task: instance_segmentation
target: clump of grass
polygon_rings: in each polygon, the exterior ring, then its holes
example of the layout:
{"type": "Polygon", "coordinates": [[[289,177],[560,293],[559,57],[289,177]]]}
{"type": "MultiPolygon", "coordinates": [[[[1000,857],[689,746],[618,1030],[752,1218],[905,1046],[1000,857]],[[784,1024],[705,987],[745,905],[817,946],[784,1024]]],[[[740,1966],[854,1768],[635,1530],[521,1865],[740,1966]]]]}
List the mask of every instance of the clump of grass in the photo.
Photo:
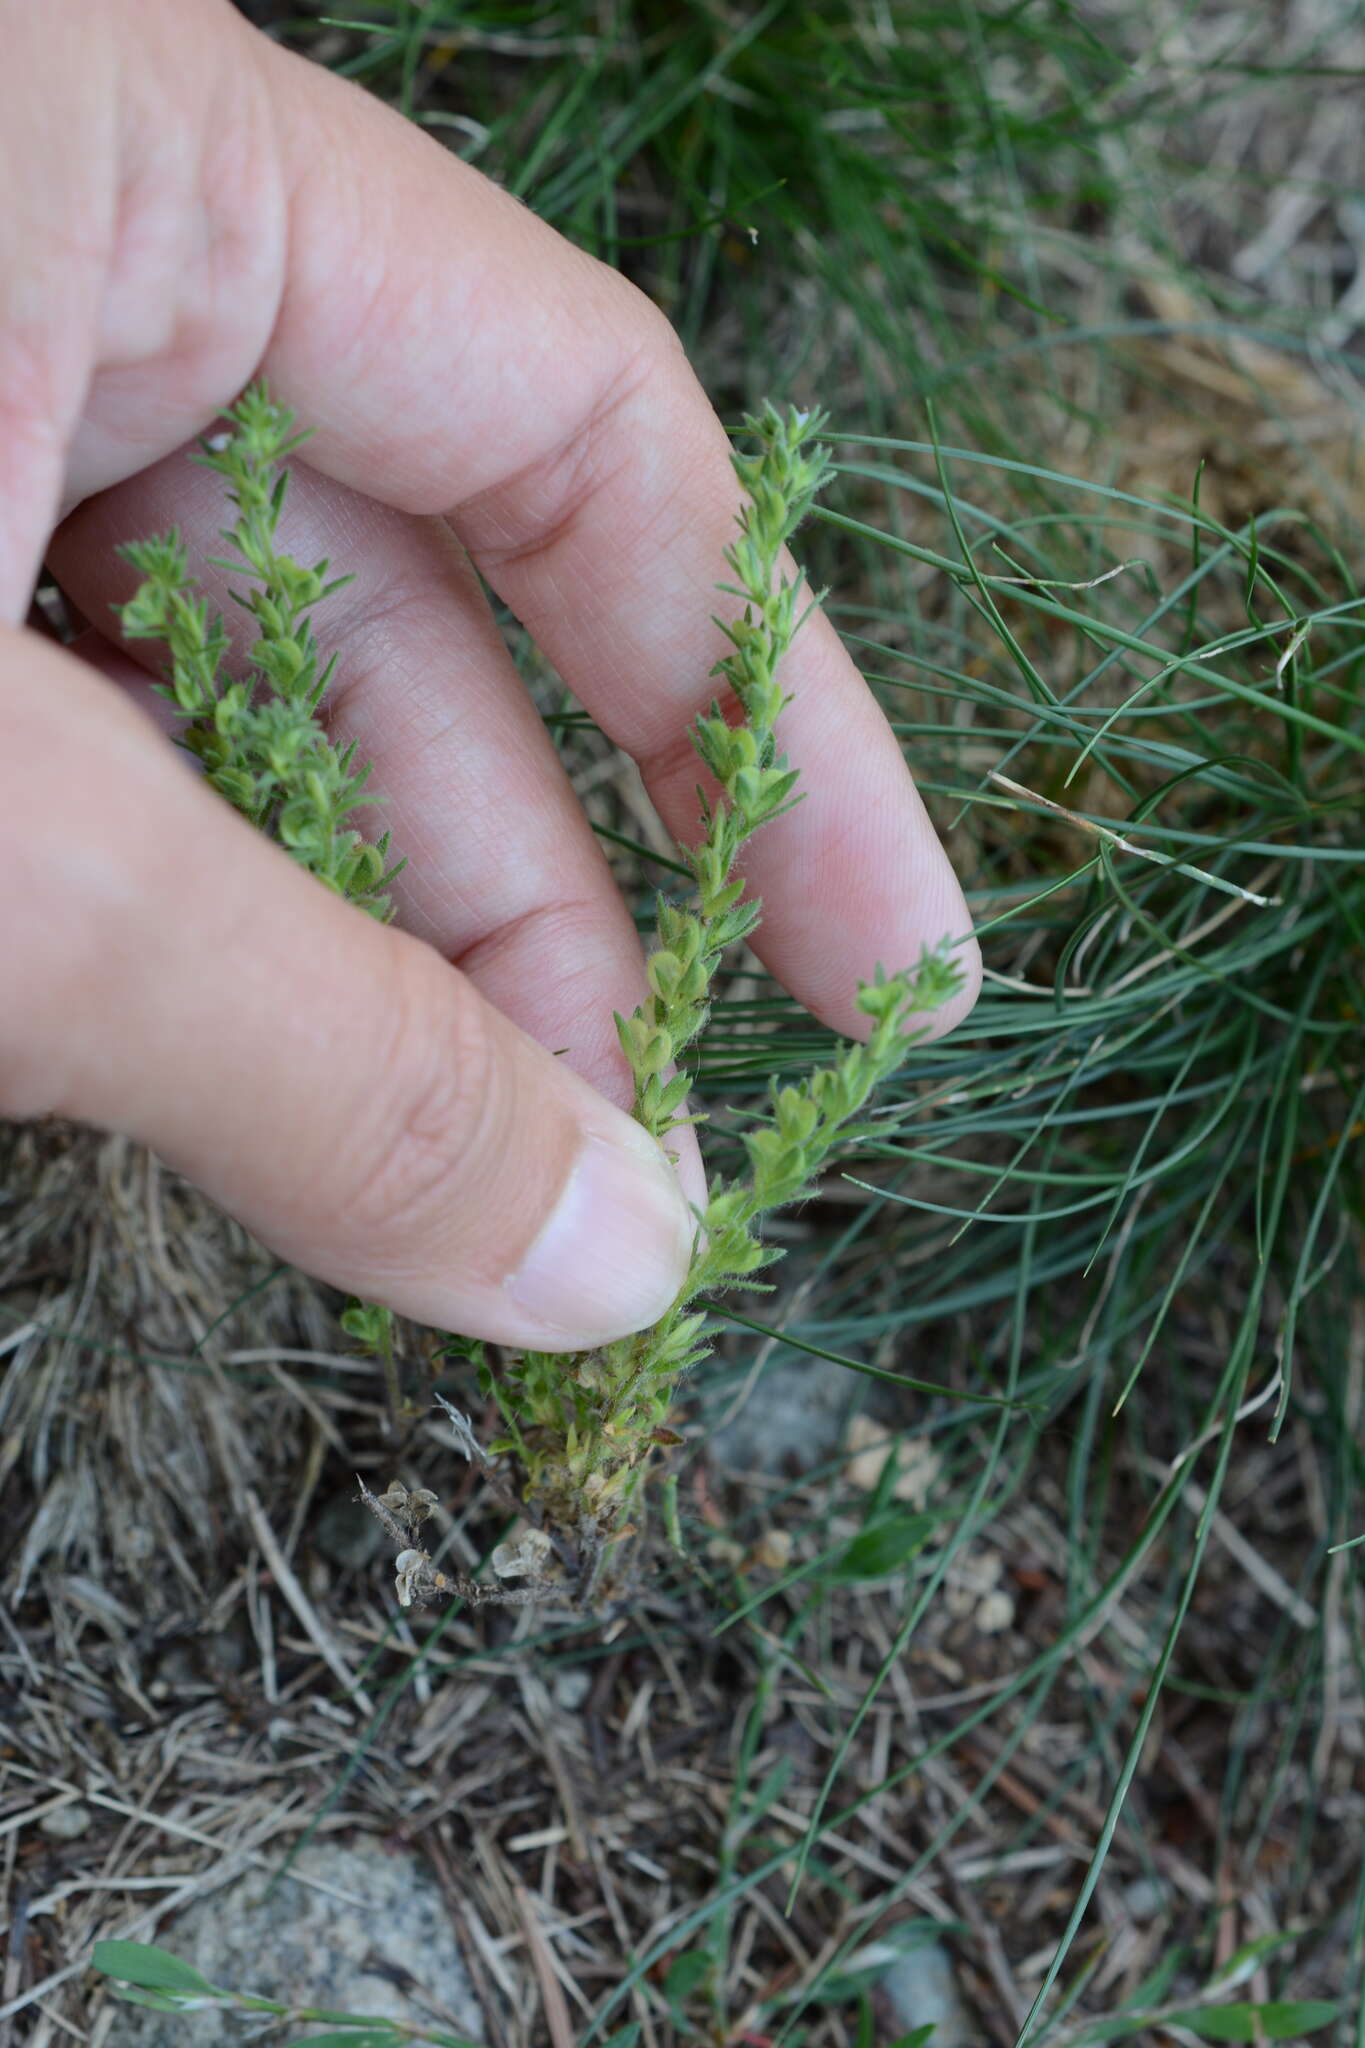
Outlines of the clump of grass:
{"type": "MultiPolygon", "coordinates": [[[[782,1254],[757,1235],[764,1214],[803,1199],[838,1141],[853,1134],[873,1092],[904,1062],[907,1031],[949,999],[961,982],[949,936],[912,971],[882,975],[858,988],[858,1008],[873,1021],[868,1042],[850,1046],[831,1064],[771,1088],[762,1122],[742,1134],[744,1169],[710,1188],[687,1281],[667,1315],[650,1330],[569,1362],[532,1352],[482,1376],[508,1427],[494,1449],[514,1456],[525,1475],[524,1499],[562,1545],[572,1536],[579,1584],[592,1584],[606,1543],[637,1496],[640,1475],[664,1436],[678,1381],[709,1354],[711,1319],[697,1301],[745,1283],[782,1254]]],[[[777,753],[776,721],[786,701],[777,670],[800,625],[797,587],[779,579],[779,556],[826,478],[828,454],[806,446],[825,424],[823,415],[781,414],[770,406],[745,422],[759,449],[734,461],[746,498],[738,538],[725,554],[734,583],[720,586],[745,607],[726,629],[733,651],[716,664],[743,716],[731,725],[717,700],[691,731],[695,750],[720,791],[702,810],[703,837],[679,853],[697,888],[691,905],[658,900],[655,947],[646,963],[651,994],[617,1029],[635,1078],[635,1116],[660,1140],[682,1121],[693,1075],[684,1063],[705,1029],[716,972],[726,952],[757,929],[762,905],[745,897],[739,859],[747,839],[794,802],[799,772],[777,753]]]]}
{"type": "MultiPolygon", "coordinates": [[[[709,1317],[697,1300],[745,1284],[782,1255],[758,1236],[764,1215],[805,1197],[837,1143],[856,1132],[873,1092],[903,1063],[908,1035],[961,986],[952,934],[913,967],[861,983],[856,1000],[872,1031],[829,1064],[772,1088],[763,1120],[743,1133],[744,1171],[714,1183],[699,1212],[691,1269],[673,1305],[651,1329],[585,1354],[523,1353],[490,1365],[481,1344],[455,1336],[450,1349],[473,1360],[505,1426],[485,1455],[548,1541],[533,1556],[524,1546],[504,1562],[503,1575],[555,1582],[545,1570],[555,1552],[575,1601],[593,1598],[607,1548],[624,1528],[656,1450],[674,1440],[667,1421],[679,1381],[709,1354],[709,1317]]],[[[236,598],[258,627],[244,678],[223,681],[228,633],[198,593],[177,533],[122,550],[146,580],[118,612],[125,634],[167,644],[170,680],[157,686],[188,717],[182,743],[199,757],[218,791],[328,886],[383,919],[393,913],[384,889],[403,864],[387,867],[388,835],[373,847],[348,823],[369,773],[330,741],[319,716],[336,657],[321,667],[309,613],[345,580],[327,580],[327,562],[306,569],[276,546],[295,420],[257,384],[228,412],[229,431],[204,445],[200,458],[224,477],[239,518],[226,536],[255,585],[236,598]]],[[[758,448],[733,460],[745,497],[737,538],[724,555],[742,611],[725,629],[732,651],[715,665],[742,714],[733,725],[716,699],[690,735],[718,793],[702,805],[700,842],[679,852],[696,890],[691,904],[659,900],[647,999],[616,1025],[635,1080],[634,1116],[661,1142],[684,1122],[692,1074],[685,1062],[707,1025],[713,980],[725,954],[757,929],[762,904],[746,897],[739,856],[750,837],[795,802],[799,771],[778,753],[776,722],[786,702],[777,670],[802,623],[798,583],[780,577],[780,556],[825,480],[830,458],[817,439],[825,417],[767,407],[744,422],[758,448]]],[[[406,1521],[400,1528],[367,1491],[364,1498],[402,1545],[398,1589],[404,1605],[449,1591],[406,1521]]],[[[346,1314],[350,1332],[393,1364],[389,1312],[356,1302],[346,1314]]]]}
{"type": "MultiPolygon", "coordinates": [[[[1109,1787],[1093,1853],[1053,1931],[1056,1946],[1021,2009],[1021,2042],[1089,2040],[1087,1980],[1102,1951],[1088,1922],[1107,1858],[1125,1845],[1146,1856],[1138,1767],[1160,1717],[1200,1684],[1201,1606],[1222,1545],[1250,1526],[1282,1567],[1239,1592],[1270,1618],[1244,1665],[1229,1644],[1228,1773],[1219,1801],[1220,1853],[1248,1886],[1268,1835],[1326,1829],[1323,1785],[1291,1759],[1297,1717],[1330,1730],[1333,1646],[1344,1592],[1327,1552],[1362,1527],[1358,1314],[1365,1085],[1359,1060],[1365,891],[1361,594],[1350,558],[1289,504],[1229,527],[1192,498],[1159,503],[1028,463],[1022,476],[981,450],[849,438],[842,469],[867,485],[869,511],[855,538],[902,566],[901,602],[833,607],[921,766],[923,787],[972,827],[976,852],[970,897],[988,964],[983,999],[951,1042],[925,1051],[919,1089],[887,1102],[873,1170],[825,1257],[811,1307],[771,1332],[781,1348],[889,1355],[927,1340],[958,1347],[964,1373],[991,1372],[1048,1420],[940,1414],[929,1422],[968,1542],[1050,1484],[1065,1591],[1054,1634],[1025,1644],[1005,1700],[966,1712],[925,1753],[950,1755],[989,1721],[1002,1766],[1048,1714],[1096,1629],[1122,1674],[1123,1735],[1096,1709],[1090,1765],[1109,1787]],[[1282,1552],[1249,1503],[1250,1473],[1291,1477],[1308,1457],[1324,1493],[1293,1510],[1296,1541],[1282,1552]],[[1139,1635],[1115,1624],[1139,1576],[1149,1588],[1139,1635]],[[1284,1730],[1275,1769],[1265,1763],[1266,1724],[1284,1730]]],[[[841,1738],[808,1824],[802,1854],[814,1858],[835,1819],[836,1785],[899,1661],[926,1632],[943,1576],[937,1565],[907,1591],[903,1621],[841,1738]]],[[[1280,1926],[1321,1908],[1306,1866],[1275,1906],[1280,1926]]],[[[739,1039],[701,1085],[734,1088],[739,1039]]],[[[761,999],[771,1030],[802,1028],[776,994],[761,999]]],[[[952,1835],[942,1830],[908,1876],[934,1868],[952,1835]]],[[[1252,2040],[1263,2020],[1244,2011],[1226,2021],[1252,2040]]]]}

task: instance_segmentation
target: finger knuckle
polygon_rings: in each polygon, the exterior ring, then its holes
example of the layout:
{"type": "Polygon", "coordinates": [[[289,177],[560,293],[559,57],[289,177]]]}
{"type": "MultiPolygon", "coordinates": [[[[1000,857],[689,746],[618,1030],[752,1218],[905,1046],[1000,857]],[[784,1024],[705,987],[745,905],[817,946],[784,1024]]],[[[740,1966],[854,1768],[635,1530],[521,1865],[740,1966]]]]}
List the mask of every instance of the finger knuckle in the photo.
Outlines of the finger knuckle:
{"type": "Polygon", "coordinates": [[[627,340],[630,353],[640,352],[656,362],[671,361],[683,353],[681,341],[673,324],[658,304],[639,285],[618,271],[608,270],[605,289],[612,295],[613,328],[627,340]]]}

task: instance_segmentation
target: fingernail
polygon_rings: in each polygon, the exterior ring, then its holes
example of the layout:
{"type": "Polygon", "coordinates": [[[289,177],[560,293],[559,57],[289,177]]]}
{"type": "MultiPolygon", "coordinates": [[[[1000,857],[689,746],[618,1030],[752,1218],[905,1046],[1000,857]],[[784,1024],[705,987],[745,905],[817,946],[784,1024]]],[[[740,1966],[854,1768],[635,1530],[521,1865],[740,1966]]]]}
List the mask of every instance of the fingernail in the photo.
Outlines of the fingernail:
{"type": "Polygon", "coordinates": [[[542,1329],[534,1342],[547,1349],[579,1350],[639,1330],[658,1320],[674,1300],[687,1274],[695,1225],[670,1164],[652,1138],[634,1125],[622,1141],[586,1136],[557,1205],[505,1289],[511,1301],[542,1329]]]}

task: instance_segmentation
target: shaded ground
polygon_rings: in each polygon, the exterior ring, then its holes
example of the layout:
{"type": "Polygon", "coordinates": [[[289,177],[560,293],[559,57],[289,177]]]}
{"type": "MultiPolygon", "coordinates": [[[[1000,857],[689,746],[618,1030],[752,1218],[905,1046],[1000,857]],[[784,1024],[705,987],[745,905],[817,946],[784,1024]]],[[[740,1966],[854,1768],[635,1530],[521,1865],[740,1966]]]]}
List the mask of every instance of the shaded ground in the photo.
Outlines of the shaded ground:
{"type": "MultiPolygon", "coordinates": [[[[506,1531],[436,1417],[395,1446],[372,1369],[347,1356],[334,1295],[286,1272],[135,1146],[52,1125],[0,1132],[0,1890],[7,1914],[0,2019],[32,2042],[142,2040],[87,1969],[92,1941],[111,1932],[178,1945],[177,1913],[205,1909],[245,1876],[264,1885],[309,1828],[314,1880],[353,1842],[418,1864],[443,1901],[445,1931],[497,2048],[572,2040],[606,2001],[648,2041],[766,2042],[799,2015],[812,2046],[851,2038],[858,1965],[876,1943],[948,1954],[982,2042],[1013,2044],[1078,1897],[1203,1505],[1196,1480],[1136,1572],[1120,1576],[1154,1489],[1189,1447],[1189,1410],[1220,1373],[1248,1267],[1240,1249],[1176,1303],[1187,1381],[1111,1430],[1088,1395],[1056,1416],[1027,1465],[995,1466],[996,1415],[879,1390],[803,1410],[804,1447],[743,1473],[717,1456],[697,1411],[680,1469],[687,1566],[663,1556],[632,1610],[601,1627],[541,1610],[443,1618],[395,1611],[390,1560],[355,1500],[355,1477],[432,1487],[446,1556],[474,1568],[506,1531]],[[963,1550],[942,1518],[894,1576],[838,1574],[879,1487],[909,1515],[980,1484],[986,1533],[963,1550]],[[1074,1452],[1089,1431],[1105,1487],[1102,1521],[1074,1498],[1074,1452]],[[827,1817],[790,1915],[787,1896],[816,1803],[827,1817]],[[1076,1585],[1119,1580],[1115,1598],[1078,1625],[1076,1585]],[[669,1974],[681,1954],[704,1956],[705,1975],[669,1974]]],[[[1312,1406],[1274,1444],[1248,1430],[1071,1966],[1091,1969],[1080,2011],[1117,2012],[1175,1951],[1218,1961],[1255,1937],[1304,1926],[1291,1966],[1296,1995],[1340,1992],[1356,1932],[1365,1777],[1354,1556],[1309,1571],[1330,1531],[1312,1406]]],[[[1132,306],[1184,331],[1231,289],[1251,288],[1349,343],[1359,319],[1361,129],[1348,87],[1327,77],[1292,122],[1250,92],[1182,127],[1181,83],[1217,58],[1243,11],[1208,8],[1171,22],[1171,148],[1191,165],[1179,255],[1205,264],[1210,298],[1194,298],[1153,239],[1124,251],[1132,306]]],[[[1080,366],[1050,401],[1056,463],[1097,461],[1090,405],[1121,423],[1101,442],[1109,473],[1135,492],[1183,491],[1206,457],[1205,504],[1230,523],[1284,501],[1329,521],[1359,497],[1353,398],[1333,366],[1183,331],[1132,344],[1102,392],[1080,366]]],[[[811,1363],[737,1335],[706,1388],[706,1425],[728,1416],[727,1457],[747,1462],[773,1433],[764,1412],[811,1363]]],[[[873,1362],[972,1390],[1009,1370],[1009,1328],[985,1315],[928,1327],[911,1347],[864,1346],[873,1362]]],[[[1315,1323],[1309,1338],[1339,1366],[1341,1443],[1359,1439],[1365,1309],[1315,1323]]],[[[354,1938],[416,2010],[437,1985],[379,1915],[354,1938]]],[[[792,1274],[847,1216],[842,1188],[792,1226],[792,1274]]],[[[587,767],[596,803],[644,837],[632,782],[587,767]]],[[[869,1963],[877,2039],[914,2025],[869,1963]]],[[[1330,27],[1341,10],[1283,9],[1283,48],[1330,27]]],[[[710,344],[718,360],[742,359],[741,316],[720,310],[710,344]]],[[[186,2041],[238,2038],[218,2019],[181,2023],[186,2041]]],[[[829,370],[852,379],[839,320],[829,322],[829,370]]],[[[1348,72],[1362,52],[1338,36],[1326,57],[1348,72]]],[[[1034,969],[1000,949],[998,975],[1034,969]]],[[[1089,14],[1120,35],[1121,6],[1089,14]]]]}
{"type": "MultiPolygon", "coordinates": [[[[885,1482],[886,1428],[863,1412],[841,1452],[829,1431],[804,1475],[791,1455],[746,1480],[693,1449],[681,1490],[691,1554],[605,1629],[534,1610],[441,1622],[419,1669],[430,1619],[395,1615],[389,1567],[354,1501],[353,1473],[437,1490],[447,1556],[474,1565],[500,1534],[441,1420],[423,1425],[401,1454],[388,1447],[373,1375],[338,1353],[323,1297],[272,1265],[132,1146],[49,1126],[6,1139],[3,1301],[27,1319],[7,1335],[3,1419],[11,1550],[3,1589],[1,1811],[11,1934],[3,2003],[37,2039],[141,2040],[84,1969],[93,1939],[111,1931],[177,1944],[177,1913],[254,1873],[263,1886],[304,1827],[320,1822],[319,1847],[364,1838],[416,1855],[440,1885],[454,1941],[496,2044],[543,2040],[547,1957],[578,2023],[621,1983],[623,1957],[656,1956],[623,2004],[653,2039],[672,2039],[667,1967],[674,1952],[709,1948],[726,2039],[760,2038],[837,1952],[944,1931],[985,2040],[1012,2042],[1104,1818],[1107,1750],[1120,1746],[1142,1704],[1151,1625],[1200,1503],[1198,1488],[1138,1577],[1065,1659],[1047,1660],[1065,1619],[1068,1559],[1062,1440],[944,1578],[905,1652],[901,1578],[777,1593],[790,1571],[838,1553],[879,1481],[913,1513],[941,1484],[932,1436],[905,1437],[885,1482]],[[830,1816],[790,1918],[784,1904],[812,1804],[835,1764],[830,1816]],[[839,1746],[881,1661],[889,1675],[846,1755],[839,1746]],[[751,1620],[716,1635],[717,1615],[754,1601],[751,1620]],[[215,1334],[214,1318],[257,1289],[215,1334]]],[[[1216,1918],[1220,1950],[1302,1920],[1313,1927],[1297,1988],[1339,1984],[1358,1870],[1363,1705],[1355,1672],[1341,1659],[1322,1719],[1291,1694],[1259,1692],[1266,1643],[1318,1623],[1294,1584],[1314,1529],[1311,1446],[1248,1444],[1088,1921],[1092,2011],[1116,2009],[1165,1954],[1216,1918]],[[1231,1779],[1273,1817],[1264,1835],[1228,1837],[1222,1799],[1231,1779]],[[1295,1786],[1311,1773],[1319,1825],[1297,1836],[1295,1786]]],[[[787,1399],[770,1347],[741,1354],[749,1404],[787,1399]]],[[[1191,1354],[1217,1360],[1220,1320],[1191,1300],[1182,1319],[1191,1354]]],[[[810,2006],[811,2040],[846,2040],[851,2008],[841,2000],[810,2006]]],[[[369,1924],[368,1967],[393,1970],[383,1915],[369,1924]]],[[[1122,1514],[1109,1517],[1100,1571],[1120,1564],[1122,1514]]],[[[1365,1363],[1365,1317],[1349,1335],[1357,1400],[1365,1363]]],[[[946,1560],[939,1530],[915,1568],[921,1584],[946,1560]]],[[[244,1950],[237,1983],[270,1993],[244,1950]]],[[[1344,1556],[1330,1597],[1354,1598],[1344,1556]]]]}

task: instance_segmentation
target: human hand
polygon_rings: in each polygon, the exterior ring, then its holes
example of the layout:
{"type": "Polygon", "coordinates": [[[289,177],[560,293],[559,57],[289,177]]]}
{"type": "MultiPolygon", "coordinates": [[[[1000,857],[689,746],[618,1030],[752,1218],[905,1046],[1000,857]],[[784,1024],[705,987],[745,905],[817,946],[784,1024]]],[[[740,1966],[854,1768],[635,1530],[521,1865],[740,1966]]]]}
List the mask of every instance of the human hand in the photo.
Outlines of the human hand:
{"type": "MultiPolygon", "coordinates": [[[[0,1112],[71,1116],[140,1137],[300,1267],[437,1326],[546,1349],[577,1349],[654,1321],[683,1277],[702,1178],[690,1132],[677,1131],[678,1176],[625,1111],[632,1087],[611,1023],[644,993],[636,931],[479,592],[481,571],[606,732],[635,757],[669,830],[695,837],[695,760],[686,736],[723,643],[707,615],[739,499],[725,437],[666,323],[644,297],[388,109],[249,30],[223,0],[53,1],[10,10],[0,180],[10,197],[0,229],[0,837],[8,878],[0,1023],[0,1112]],[[293,554],[360,568],[322,620],[345,657],[331,712],[389,800],[384,821],[412,865],[394,887],[402,929],[381,926],[322,890],[203,785],[154,727],[173,724],[141,650],[117,645],[109,605],[132,591],[114,544],[178,524],[197,562],[215,547],[220,487],[180,452],[257,373],[317,431],[296,462],[285,537],[293,554]],[[43,557],[93,627],[70,652],[19,628],[43,557]]],[[[834,1028],[864,1036],[856,982],[970,926],[964,903],[886,724],[825,618],[813,615],[789,655],[782,744],[803,772],[804,803],[760,832],[745,863],[766,910],[757,950],[789,990],[834,1028]]],[[[968,980],[939,1027],[960,1018],[976,993],[975,948],[958,952],[968,980]]]]}

